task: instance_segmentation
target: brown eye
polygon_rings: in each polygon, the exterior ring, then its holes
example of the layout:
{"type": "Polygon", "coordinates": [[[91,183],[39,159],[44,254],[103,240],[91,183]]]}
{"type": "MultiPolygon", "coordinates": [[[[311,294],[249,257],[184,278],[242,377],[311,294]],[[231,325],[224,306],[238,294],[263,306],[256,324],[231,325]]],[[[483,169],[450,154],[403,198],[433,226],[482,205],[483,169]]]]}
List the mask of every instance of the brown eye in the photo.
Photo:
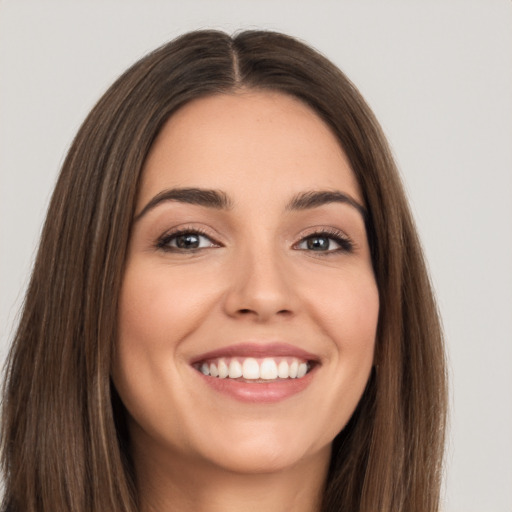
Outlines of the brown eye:
{"type": "Polygon", "coordinates": [[[351,252],[353,248],[353,245],[349,238],[339,233],[322,232],[310,235],[301,240],[295,247],[296,249],[301,250],[327,253],[344,252],[351,252]]]}
{"type": "Polygon", "coordinates": [[[199,247],[201,240],[201,236],[197,234],[193,233],[189,233],[185,234],[179,235],[175,237],[175,243],[177,248],[184,249],[195,249],[199,247]]]}
{"type": "Polygon", "coordinates": [[[171,233],[166,235],[159,240],[157,246],[158,248],[169,251],[193,251],[217,246],[218,245],[207,236],[198,232],[192,231],[187,231],[185,232],[171,233]]]}
{"type": "Polygon", "coordinates": [[[315,237],[310,237],[305,240],[307,249],[315,251],[328,251],[330,248],[330,244],[331,240],[326,236],[313,236],[315,237]]]}

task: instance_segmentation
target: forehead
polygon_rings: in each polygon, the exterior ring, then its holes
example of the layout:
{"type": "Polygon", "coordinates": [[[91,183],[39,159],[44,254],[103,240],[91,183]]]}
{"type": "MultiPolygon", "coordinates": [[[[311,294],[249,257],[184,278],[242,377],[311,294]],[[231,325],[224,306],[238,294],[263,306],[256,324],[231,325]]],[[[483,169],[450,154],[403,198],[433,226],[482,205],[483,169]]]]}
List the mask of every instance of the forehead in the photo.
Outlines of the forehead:
{"type": "Polygon", "coordinates": [[[197,99],[184,106],[169,119],[157,137],[144,166],[139,203],[145,203],[162,190],[175,187],[200,187],[223,190],[229,195],[243,199],[277,197],[281,193],[290,195],[307,190],[341,189],[360,201],[361,196],[356,178],[338,141],[328,126],[312,109],[296,98],[277,92],[247,90],[230,94],[221,94],[197,99]]]}

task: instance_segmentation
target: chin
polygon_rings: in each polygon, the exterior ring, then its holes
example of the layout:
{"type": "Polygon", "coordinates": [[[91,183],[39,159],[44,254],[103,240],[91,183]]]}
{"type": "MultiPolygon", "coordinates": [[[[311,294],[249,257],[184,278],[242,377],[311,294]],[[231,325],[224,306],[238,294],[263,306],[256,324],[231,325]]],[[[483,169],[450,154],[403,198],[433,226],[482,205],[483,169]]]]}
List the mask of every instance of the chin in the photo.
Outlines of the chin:
{"type": "Polygon", "coordinates": [[[311,456],[303,453],[290,453],[281,446],[274,449],[264,448],[264,450],[260,449],[256,449],[243,453],[240,451],[235,454],[223,454],[222,456],[210,461],[216,466],[228,472],[242,475],[245,474],[267,474],[283,472],[300,466],[311,458],[311,456]]]}
{"type": "Polygon", "coordinates": [[[304,435],[304,431],[298,433],[295,425],[288,427],[254,425],[252,428],[246,426],[237,432],[230,429],[230,432],[223,435],[209,437],[203,453],[204,458],[214,465],[232,473],[245,474],[261,474],[281,472],[292,469],[317,458],[323,458],[327,464],[330,457],[330,440],[317,435],[309,437],[304,435]]]}

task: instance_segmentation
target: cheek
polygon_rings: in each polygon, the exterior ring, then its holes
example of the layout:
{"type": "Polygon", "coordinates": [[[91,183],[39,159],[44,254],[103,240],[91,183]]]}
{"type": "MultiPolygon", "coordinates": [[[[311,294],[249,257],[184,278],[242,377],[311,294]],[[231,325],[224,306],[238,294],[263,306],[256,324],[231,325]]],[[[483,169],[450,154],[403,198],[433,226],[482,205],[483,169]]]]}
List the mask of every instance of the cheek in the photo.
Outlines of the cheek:
{"type": "MultiPolygon", "coordinates": [[[[141,348],[156,349],[160,344],[162,349],[175,347],[179,342],[183,338],[198,325],[201,318],[210,307],[212,292],[200,283],[189,272],[172,272],[166,268],[138,265],[134,265],[127,268],[121,293],[119,322],[120,344],[126,343],[130,340],[141,348]]],[[[204,279],[203,283],[211,283],[211,279],[204,279]]]]}
{"type": "Polygon", "coordinates": [[[163,385],[167,375],[174,370],[176,363],[175,355],[181,341],[197,326],[205,308],[205,296],[195,282],[190,282],[190,276],[177,273],[171,273],[168,269],[141,262],[135,259],[127,265],[120,297],[118,337],[113,372],[113,376],[117,386],[121,388],[134,388],[148,393],[157,385],[163,385]]]}
{"type": "Polygon", "coordinates": [[[348,420],[363,393],[373,365],[375,344],[379,312],[379,294],[372,270],[366,268],[362,271],[347,272],[336,276],[331,275],[329,279],[318,279],[315,284],[309,283],[308,287],[311,292],[309,304],[311,315],[323,332],[325,339],[329,340],[332,350],[328,352],[328,367],[332,370],[329,395],[325,395],[326,411],[338,403],[339,419],[341,426],[348,420]]]}
{"type": "Polygon", "coordinates": [[[173,439],[181,439],[177,420],[170,411],[186,409],[187,390],[183,389],[179,377],[183,369],[179,358],[181,342],[197,330],[215,302],[217,285],[211,279],[197,278],[197,272],[176,272],[171,268],[134,259],[127,266],[120,296],[118,337],[112,371],[113,381],[122,400],[134,421],[153,437],[158,439],[162,431],[172,432],[173,439]],[[207,288],[201,282],[210,283],[207,288]]]}
{"type": "Polygon", "coordinates": [[[351,379],[356,388],[355,392],[362,394],[374,360],[374,352],[379,310],[379,299],[377,289],[372,279],[363,287],[357,288],[352,287],[340,288],[337,296],[333,295],[332,307],[326,327],[336,347],[336,355],[339,359],[339,363],[344,369],[345,374],[351,379]]]}
{"type": "Polygon", "coordinates": [[[348,349],[355,354],[359,353],[362,357],[369,352],[373,354],[379,311],[379,294],[371,267],[364,266],[363,268],[355,268],[338,274],[334,273],[325,276],[317,275],[315,279],[304,284],[304,291],[309,290],[309,301],[310,309],[317,322],[336,346],[339,354],[348,349]]]}

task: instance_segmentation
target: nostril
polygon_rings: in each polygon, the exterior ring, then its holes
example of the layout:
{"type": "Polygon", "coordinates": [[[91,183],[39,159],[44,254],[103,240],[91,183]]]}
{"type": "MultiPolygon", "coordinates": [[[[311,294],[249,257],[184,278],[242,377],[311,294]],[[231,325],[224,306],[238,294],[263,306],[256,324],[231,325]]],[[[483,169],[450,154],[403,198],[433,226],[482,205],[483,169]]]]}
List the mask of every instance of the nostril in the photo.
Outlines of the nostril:
{"type": "MultiPolygon", "coordinates": [[[[238,312],[243,315],[252,314],[256,312],[248,308],[241,308],[243,309],[239,309],[238,312]]],[[[291,314],[291,311],[287,309],[278,310],[276,314],[283,316],[286,316],[291,314]]]]}

